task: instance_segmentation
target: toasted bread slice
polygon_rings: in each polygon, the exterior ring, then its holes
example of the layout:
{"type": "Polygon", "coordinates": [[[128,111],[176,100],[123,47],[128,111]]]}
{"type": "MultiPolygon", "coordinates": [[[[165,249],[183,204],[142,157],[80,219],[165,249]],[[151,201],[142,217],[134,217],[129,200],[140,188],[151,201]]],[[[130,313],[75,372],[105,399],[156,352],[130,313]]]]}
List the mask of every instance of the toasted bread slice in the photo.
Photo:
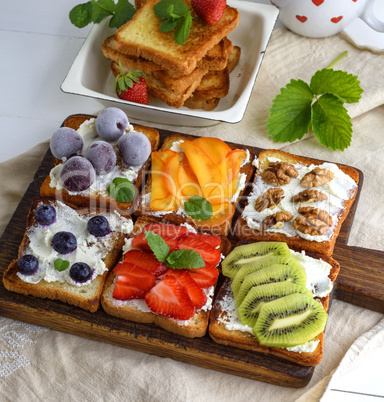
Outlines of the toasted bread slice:
{"type": "MultiPolygon", "coordinates": [[[[43,183],[40,192],[41,196],[46,196],[58,199],[78,207],[87,207],[91,208],[98,207],[108,210],[114,210],[116,209],[122,213],[129,213],[134,201],[127,203],[119,202],[112,198],[107,192],[107,188],[114,177],[125,177],[129,176],[137,191],[135,199],[139,192],[146,173],[150,166],[150,157],[141,167],[133,168],[123,165],[116,143],[113,144],[117,154],[116,173],[112,173],[113,177],[109,174],[101,177],[97,176],[96,180],[92,188],[78,193],[70,193],[60,185],[59,178],[60,170],[63,163],[60,159],[55,161],[55,167],[47,177],[43,183]]],[[[94,132],[94,140],[100,139],[97,135],[94,129],[94,124],[95,118],[85,115],[75,115],[68,118],[64,123],[65,126],[77,130],[82,126],[86,132],[94,132]]],[[[159,132],[153,128],[144,126],[132,125],[133,129],[141,132],[147,136],[151,143],[152,151],[156,151],[159,145],[160,137],[159,132]]]]}
{"type": "MultiPolygon", "coordinates": [[[[131,321],[145,323],[153,323],[170,332],[191,338],[205,336],[208,326],[209,311],[213,298],[214,286],[206,290],[208,299],[207,304],[201,309],[197,310],[193,316],[188,320],[178,320],[153,313],[146,304],[144,299],[122,300],[117,300],[113,298],[113,292],[116,275],[112,270],[106,281],[101,299],[102,306],[105,312],[113,316],[131,321]]],[[[159,221],[153,218],[139,217],[136,222],[133,230],[132,235],[142,232],[146,224],[154,222],[158,223],[159,221]]],[[[228,240],[223,238],[220,248],[221,254],[226,255],[230,250],[230,244],[228,240]]]]}
{"type": "MultiPolygon", "coordinates": [[[[209,233],[213,233],[224,236],[228,235],[231,227],[232,218],[226,220],[222,222],[212,225],[208,224],[206,220],[192,220],[184,211],[182,207],[177,211],[172,212],[168,211],[162,211],[152,210],[150,206],[151,198],[151,188],[152,178],[150,174],[146,183],[134,207],[134,214],[140,216],[146,216],[155,217],[170,222],[178,224],[187,223],[199,230],[209,233]]],[[[247,185],[252,179],[255,169],[252,163],[255,155],[245,147],[228,144],[232,150],[238,149],[242,149],[246,151],[248,155],[247,159],[243,163],[238,174],[237,179],[238,184],[237,191],[230,203],[235,211],[239,201],[242,197],[246,189],[247,185]]],[[[176,134],[170,136],[165,139],[160,149],[162,151],[177,147],[180,141],[186,141],[195,139],[196,137],[180,134],[176,134]]]]}
{"type": "MultiPolygon", "coordinates": [[[[300,346],[296,348],[283,348],[264,346],[259,344],[251,328],[241,324],[236,304],[231,287],[231,279],[227,278],[219,290],[210,314],[209,334],[215,342],[226,345],[252,351],[276,356],[293,362],[303,366],[313,366],[318,365],[321,361],[323,356],[324,336],[324,331],[319,334],[306,345],[300,346]]],[[[307,254],[306,259],[322,260],[329,265],[329,272],[328,277],[332,284],[335,283],[340,267],[338,263],[330,257],[326,257],[313,254],[307,254]]],[[[328,311],[330,294],[320,298],[314,297],[322,304],[325,311],[328,311]]],[[[304,268],[307,266],[300,259],[300,261],[304,268]]]]}
{"type": "Polygon", "coordinates": [[[59,201],[48,198],[39,198],[34,200],[27,219],[26,231],[19,249],[18,258],[26,254],[33,254],[39,261],[39,269],[34,275],[24,275],[19,272],[17,260],[13,261],[5,272],[3,278],[4,285],[8,290],[25,295],[31,295],[35,297],[57,300],[94,312],[100,307],[100,298],[104,283],[110,269],[114,267],[121,256],[121,252],[125,237],[129,236],[134,224],[129,215],[124,216],[113,212],[100,214],[107,218],[112,232],[102,237],[96,237],[88,233],[87,224],[90,218],[99,215],[97,211],[91,212],[87,209],[76,209],[59,201]],[[61,231],[69,231],[75,235],[77,242],[76,250],[68,254],[60,254],[52,248],[50,242],[54,235],[61,231]],[[74,281],[69,275],[70,267],[76,262],[86,262],[93,272],[91,279],[82,284],[74,281]],[[56,221],[48,226],[42,226],[35,220],[35,211],[41,204],[54,206],[56,213],[56,221]],[[70,266],[63,271],[55,269],[55,260],[60,258],[69,261],[70,266]]]}
{"type": "Polygon", "coordinates": [[[277,150],[267,150],[260,152],[258,160],[258,166],[253,185],[253,189],[247,200],[247,204],[237,222],[235,228],[235,234],[240,240],[255,241],[285,241],[291,248],[329,256],[332,255],[336,239],[340,231],[341,226],[348,214],[357,194],[359,178],[358,172],[351,167],[337,164],[332,164],[290,154],[286,152],[277,150]],[[291,177],[289,183],[281,185],[268,184],[265,180],[265,173],[273,161],[287,163],[295,166],[298,173],[298,177],[291,177]],[[317,167],[330,171],[333,175],[331,181],[315,187],[306,188],[301,185],[300,181],[306,173],[310,172],[317,167]],[[277,188],[284,191],[278,205],[272,209],[268,207],[260,211],[255,210],[256,200],[265,194],[267,190],[277,188]],[[316,190],[315,195],[310,197],[322,197],[322,200],[312,201],[307,198],[297,199],[294,203],[291,198],[307,190],[316,190]],[[273,221],[275,214],[281,212],[290,213],[279,223],[273,221]],[[308,219],[304,219],[306,213],[310,213],[308,219]],[[302,208],[313,208],[307,212],[302,208]],[[270,221],[266,220],[267,216],[270,221]],[[304,220],[305,224],[301,224],[304,220]]]}
{"type": "MultiPolygon", "coordinates": [[[[183,73],[176,73],[168,70],[164,70],[164,67],[146,59],[122,53],[117,50],[116,45],[115,36],[113,35],[107,38],[106,38],[102,46],[103,54],[108,58],[116,62],[120,61],[123,66],[130,69],[142,71],[146,73],[158,72],[159,78],[163,78],[163,80],[170,78],[176,79],[186,75],[183,73]]],[[[220,70],[225,68],[227,63],[227,55],[230,51],[232,43],[227,37],[220,41],[220,42],[207,52],[207,53],[197,64],[196,68],[212,70],[220,70]]]]}
{"type": "MultiPolygon", "coordinates": [[[[239,19],[239,14],[237,10],[229,6],[227,6],[220,22],[216,26],[211,26],[199,19],[193,20],[189,35],[185,43],[181,45],[176,44],[174,37],[174,32],[161,32],[160,27],[162,21],[154,13],[153,7],[160,0],[150,0],[143,5],[135,14],[133,18],[119,29],[115,35],[117,51],[146,59],[164,67],[163,70],[169,70],[183,74],[187,74],[191,72],[196,68],[199,61],[205,56],[207,52],[217,44],[233,30],[238,25],[239,19]]],[[[193,13],[190,0],[185,1],[193,13]]]]}

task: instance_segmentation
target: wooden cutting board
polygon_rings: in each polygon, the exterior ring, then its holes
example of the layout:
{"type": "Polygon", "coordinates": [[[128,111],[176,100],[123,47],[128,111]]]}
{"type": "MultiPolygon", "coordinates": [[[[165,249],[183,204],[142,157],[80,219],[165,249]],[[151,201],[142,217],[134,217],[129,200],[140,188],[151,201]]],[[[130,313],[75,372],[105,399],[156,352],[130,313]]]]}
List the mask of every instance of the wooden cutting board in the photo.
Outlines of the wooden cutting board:
{"type": "MultiPolygon", "coordinates": [[[[20,295],[6,290],[1,281],[0,286],[0,315],[22,321],[144,352],[239,376],[288,387],[303,387],[310,381],[315,367],[303,367],[272,356],[267,356],[217,344],[207,335],[201,338],[190,339],[170,333],[152,324],[133,323],[109,316],[101,310],[94,314],[57,301],[20,295]]],[[[340,262],[341,269],[335,296],[343,300],[378,311],[384,312],[384,285],[374,278],[380,278],[379,273],[383,271],[384,252],[350,247],[346,245],[358,201],[358,196],[352,209],[341,230],[333,257],[340,262]]],[[[18,248],[24,234],[26,218],[33,199],[39,195],[40,186],[52,167],[54,158],[48,150],[32,182],[28,188],[3,234],[0,241],[0,278],[12,259],[17,258],[18,248]]],[[[175,133],[159,130],[162,138],[175,133]]],[[[249,146],[257,155],[262,149],[249,146]]],[[[360,193],[363,176],[359,171],[360,176],[359,193],[360,193]]]]}

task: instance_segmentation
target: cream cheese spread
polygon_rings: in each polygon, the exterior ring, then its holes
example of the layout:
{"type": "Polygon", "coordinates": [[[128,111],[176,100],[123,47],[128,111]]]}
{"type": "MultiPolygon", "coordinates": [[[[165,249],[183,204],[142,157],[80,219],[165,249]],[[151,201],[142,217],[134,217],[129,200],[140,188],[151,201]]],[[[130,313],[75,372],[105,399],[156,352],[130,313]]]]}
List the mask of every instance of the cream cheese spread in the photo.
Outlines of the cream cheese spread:
{"type": "MultiPolygon", "coordinates": [[[[79,194],[85,196],[90,196],[102,193],[107,195],[107,189],[116,177],[125,178],[132,182],[137,179],[139,172],[143,165],[137,166],[126,166],[118,156],[118,162],[112,171],[104,175],[96,175],[96,179],[92,185],[87,189],[80,192],[74,192],[66,191],[71,195],[75,195],[79,194]]],[[[77,131],[83,140],[83,148],[82,153],[84,154],[89,145],[96,141],[100,141],[103,139],[98,136],[95,127],[95,118],[92,118],[82,123],[77,131]]],[[[64,164],[62,163],[55,166],[50,172],[50,187],[62,191],[63,187],[60,177],[61,172],[64,164]]],[[[134,130],[133,126],[129,124],[126,130],[126,133],[134,130]]],[[[117,152],[117,141],[111,143],[111,144],[117,152]]],[[[62,162],[65,162],[65,157],[62,162]]]]}
{"type": "MultiPolygon", "coordinates": [[[[320,168],[329,170],[334,174],[333,178],[330,182],[313,188],[324,193],[328,196],[328,200],[298,204],[291,202],[292,196],[304,190],[300,185],[300,181],[304,175],[314,169],[316,165],[305,166],[299,163],[294,165],[299,173],[297,178],[291,178],[290,183],[279,187],[284,190],[284,197],[279,204],[273,209],[267,208],[261,212],[255,211],[255,203],[257,198],[263,194],[269,189],[274,187],[264,181],[261,177],[263,172],[261,171],[253,185],[253,189],[248,198],[248,203],[242,214],[248,226],[253,229],[260,230],[262,221],[268,216],[280,211],[285,211],[291,213],[294,217],[299,215],[297,211],[300,206],[306,206],[318,208],[327,211],[332,218],[332,225],[329,230],[322,235],[309,235],[296,230],[293,226],[293,220],[286,222],[282,228],[269,228],[268,231],[282,233],[288,237],[299,236],[307,240],[319,242],[328,241],[333,237],[335,228],[338,222],[340,214],[343,210],[345,201],[349,199],[357,187],[355,181],[349,176],[339,169],[337,165],[332,163],[323,163],[320,168]]],[[[269,162],[279,162],[280,160],[276,158],[268,158],[269,162]]]]}
{"type": "Polygon", "coordinates": [[[56,282],[65,283],[78,286],[84,286],[90,283],[95,277],[104,273],[107,269],[103,260],[113,247],[112,237],[114,232],[120,232],[128,234],[132,231],[133,225],[132,221],[123,217],[116,212],[105,214],[101,214],[107,218],[111,229],[111,233],[105,236],[97,238],[89,233],[87,228],[88,218],[80,215],[73,209],[59,201],[55,201],[52,205],[56,208],[56,221],[48,226],[44,226],[36,224],[27,229],[28,244],[24,254],[32,254],[37,257],[39,264],[38,271],[32,275],[24,275],[19,272],[16,274],[24,281],[30,283],[38,283],[42,280],[49,282],[56,282]],[[74,234],[77,241],[77,249],[71,253],[63,255],[54,250],[51,245],[51,241],[54,235],[61,231],[66,231],[74,234]],[[78,283],[71,279],[69,275],[70,266],[76,262],[83,262],[89,265],[93,271],[92,277],[86,282],[82,283],[78,283]],[[66,270],[62,271],[55,270],[54,261],[59,258],[69,261],[70,265],[66,270]]]}

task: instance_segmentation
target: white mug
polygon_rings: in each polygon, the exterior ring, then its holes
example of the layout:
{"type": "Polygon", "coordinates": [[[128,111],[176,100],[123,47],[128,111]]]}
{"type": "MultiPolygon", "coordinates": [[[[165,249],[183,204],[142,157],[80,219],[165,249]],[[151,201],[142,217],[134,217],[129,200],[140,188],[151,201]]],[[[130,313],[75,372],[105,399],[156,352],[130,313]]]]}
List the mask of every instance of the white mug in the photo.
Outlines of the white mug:
{"type": "MultiPolygon", "coordinates": [[[[360,18],[376,31],[384,32],[384,21],[380,21],[375,15],[373,10],[374,0],[271,0],[271,3],[279,8],[279,19],[287,28],[296,33],[303,36],[317,38],[327,37],[335,34],[345,29],[355,19],[360,18]]],[[[383,7],[384,0],[378,0],[383,7]]]]}

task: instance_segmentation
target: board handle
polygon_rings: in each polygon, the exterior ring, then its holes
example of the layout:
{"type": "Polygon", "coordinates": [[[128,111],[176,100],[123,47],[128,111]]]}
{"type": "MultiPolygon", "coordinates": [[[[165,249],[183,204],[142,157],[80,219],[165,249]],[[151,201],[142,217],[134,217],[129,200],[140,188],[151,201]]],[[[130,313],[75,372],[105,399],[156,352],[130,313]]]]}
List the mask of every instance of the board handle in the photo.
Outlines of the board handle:
{"type": "Polygon", "coordinates": [[[340,300],[366,308],[377,312],[384,313],[384,281],[382,280],[384,272],[384,252],[380,251],[345,245],[345,244],[338,243],[334,250],[333,258],[340,263],[340,271],[336,283],[335,297],[340,300]]]}

